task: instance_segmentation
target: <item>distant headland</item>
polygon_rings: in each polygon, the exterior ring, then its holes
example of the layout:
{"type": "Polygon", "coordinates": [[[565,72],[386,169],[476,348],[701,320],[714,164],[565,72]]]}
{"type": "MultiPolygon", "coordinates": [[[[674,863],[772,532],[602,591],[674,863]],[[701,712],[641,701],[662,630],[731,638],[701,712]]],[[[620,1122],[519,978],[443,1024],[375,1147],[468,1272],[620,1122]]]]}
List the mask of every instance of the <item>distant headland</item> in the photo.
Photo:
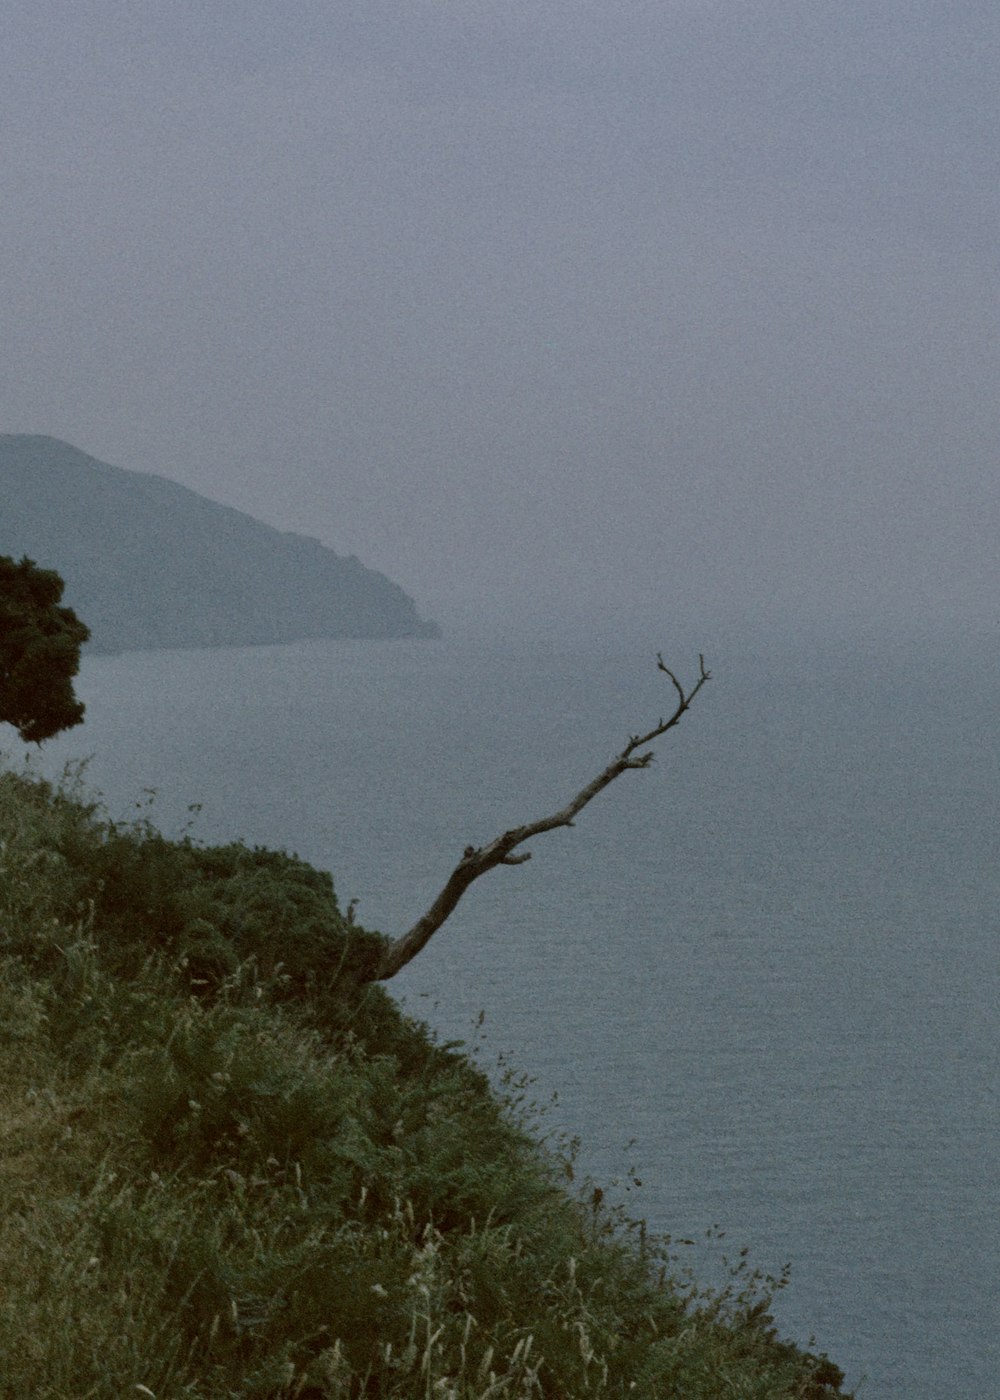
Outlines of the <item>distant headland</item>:
{"type": "Polygon", "coordinates": [[[47,436],[0,434],[0,554],[30,557],[44,567],[56,569],[66,582],[64,601],[90,626],[92,652],[283,643],[305,639],[439,637],[437,625],[420,619],[414,602],[399,586],[353,557],[341,557],[315,539],[279,530],[164,478],[105,464],[69,444],[47,436]]]}

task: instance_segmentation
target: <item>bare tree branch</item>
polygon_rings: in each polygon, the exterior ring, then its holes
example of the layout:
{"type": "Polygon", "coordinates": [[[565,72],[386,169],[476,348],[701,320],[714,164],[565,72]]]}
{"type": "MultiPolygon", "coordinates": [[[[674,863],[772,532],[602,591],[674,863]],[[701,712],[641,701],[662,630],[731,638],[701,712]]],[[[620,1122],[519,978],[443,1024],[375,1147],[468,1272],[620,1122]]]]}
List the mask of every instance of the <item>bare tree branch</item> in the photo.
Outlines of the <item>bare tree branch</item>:
{"type": "Polygon", "coordinates": [[[676,726],[710,676],[704,665],[704,656],[699,656],[699,677],[690,691],[686,690],[658,654],[657,667],[670,678],[679,699],[673,713],[643,734],[631,735],[622,751],[562,808],[551,815],[506,831],[483,847],[467,846],[460,860],[430,907],[404,935],[388,943],[373,973],[372,980],[386,980],[394,976],[418,954],[450,915],[469,886],[482,875],[499,865],[517,865],[531,859],[529,851],[515,853],[517,847],[538,835],[557,828],[572,826],[576,816],[592,799],[626,770],[647,768],[654,756],[652,751],[637,752],[676,726]]]}

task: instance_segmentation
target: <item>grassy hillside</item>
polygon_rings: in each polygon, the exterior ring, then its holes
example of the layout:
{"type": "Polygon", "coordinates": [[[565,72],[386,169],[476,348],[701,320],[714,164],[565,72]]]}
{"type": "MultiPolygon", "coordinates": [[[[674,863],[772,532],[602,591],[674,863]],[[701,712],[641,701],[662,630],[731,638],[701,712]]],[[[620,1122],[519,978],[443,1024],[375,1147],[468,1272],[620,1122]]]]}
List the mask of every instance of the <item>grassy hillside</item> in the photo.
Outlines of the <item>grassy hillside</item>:
{"type": "Polygon", "coordinates": [[[167,479],[104,464],[69,444],[45,436],[0,434],[0,555],[28,556],[58,572],[66,581],[65,600],[90,626],[92,651],[278,643],[310,638],[436,637],[438,628],[420,620],[414,603],[397,584],[351,557],[343,558],[313,539],[276,529],[167,479]]]}
{"type": "Polygon", "coordinates": [[[838,1369],[777,1339],[768,1310],[773,1281],[755,1279],[741,1262],[723,1296],[698,1291],[664,1243],[604,1205],[598,1190],[573,1186],[570,1160],[537,1144],[514,1089],[504,1103],[458,1048],[438,1046],[375,985],[359,993],[353,972],[379,939],[343,920],[329,877],[282,853],[168,841],[146,825],[109,825],[77,792],[0,772],[0,1366],[0,1396],[10,1400],[279,1397],[683,1397],[687,1400],[827,1400],[840,1393],[838,1369]]]}

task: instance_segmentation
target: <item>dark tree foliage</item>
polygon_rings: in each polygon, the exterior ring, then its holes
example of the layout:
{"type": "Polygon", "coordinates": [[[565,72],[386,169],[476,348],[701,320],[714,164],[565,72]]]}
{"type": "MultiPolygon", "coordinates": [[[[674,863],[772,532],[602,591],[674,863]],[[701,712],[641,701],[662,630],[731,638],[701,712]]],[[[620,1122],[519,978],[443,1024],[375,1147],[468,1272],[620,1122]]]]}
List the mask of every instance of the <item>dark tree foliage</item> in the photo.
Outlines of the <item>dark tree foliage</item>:
{"type": "Polygon", "coordinates": [[[32,559],[0,556],[0,721],[14,725],[23,741],[39,743],[83,721],[84,707],[75,697],[72,684],[79,667],[80,649],[89,636],[89,630],[70,608],[59,606],[65,584],[56,572],[38,567],[32,559]]]}

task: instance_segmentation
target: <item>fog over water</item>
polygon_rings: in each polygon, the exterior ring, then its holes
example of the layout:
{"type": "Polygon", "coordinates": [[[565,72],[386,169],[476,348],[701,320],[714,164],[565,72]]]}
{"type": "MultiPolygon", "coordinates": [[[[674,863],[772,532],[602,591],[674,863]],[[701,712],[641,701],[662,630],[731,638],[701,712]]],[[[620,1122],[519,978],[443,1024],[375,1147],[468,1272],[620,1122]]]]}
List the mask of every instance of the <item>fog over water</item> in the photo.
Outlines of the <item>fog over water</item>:
{"type": "Polygon", "coordinates": [[[924,620],[954,628],[995,618],[998,572],[996,228],[1000,10],[979,0],[881,0],[833,5],[814,0],[640,0],[623,7],[599,1],[369,0],[364,6],[248,0],[132,7],[117,0],[9,0],[0,19],[1,300],[6,353],[0,380],[0,427],[59,436],[110,463],[164,474],[280,526],[310,533],[398,579],[445,628],[518,637],[529,625],[594,628],[769,624],[882,631],[924,620]]]}
{"type": "Polygon", "coordinates": [[[875,1400],[987,1396],[995,1386],[996,1358],[996,639],[1000,521],[997,264],[1000,8],[983,0],[634,0],[466,0],[129,5],[122,0],[7,0],[0,15],[0,322],[0,431],[55,435],[112,464],[163,475],[388,573],[445,629],[445,643],[89,658],[81,678],[89,724],[53,745],[44,762],[93,751],[92,775],[119,813],[151,786],[169,824],[203,801],[202,834],[286,844],[328,868],[370,921],[394,929],[432,894],[461,846],[559,801],[662,703],[650,659],[659,647],[681,667],[704,649],[717,677],[671,749],[669,777],[614,790],[582,828],[469,898],[468,923],[429,952],[409,993],[460,1035],[484,1005],[492,1042],[562,1098],[598,1172],[614,1173],[634,1132],[648,1213],[678,1230],[722,1220],[770,1268],[794,1259],[797,1285],[782,1317],[802,1341],[811,1329],[875,1400]]]}

